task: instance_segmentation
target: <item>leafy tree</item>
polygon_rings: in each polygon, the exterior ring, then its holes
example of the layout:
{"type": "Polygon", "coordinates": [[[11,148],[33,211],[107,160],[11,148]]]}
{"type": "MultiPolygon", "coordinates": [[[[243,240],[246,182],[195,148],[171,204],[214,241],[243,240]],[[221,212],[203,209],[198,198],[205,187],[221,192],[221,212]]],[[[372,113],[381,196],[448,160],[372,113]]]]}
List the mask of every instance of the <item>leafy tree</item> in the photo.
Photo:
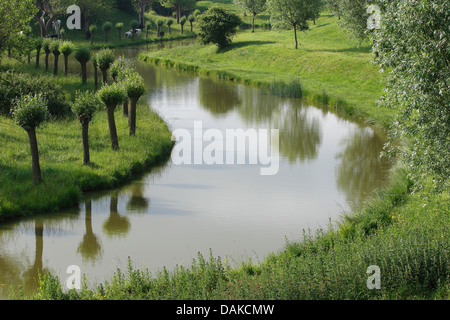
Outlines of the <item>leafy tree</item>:
{"type": "Polygon", "coordinates": [[[130,24],[131,29],[138,29],[140,25],[139,23],[140,22],[136,20],[132,20],[131,19],[130,24]]]}
{"type": "Polygon", "coordinates": [[[115,83],[111,85],[105,85],[99,90],[98,95],[99,99],[104,103],[106,107],[109,129],[110,133],[111,145],[112,150],[119,150],[119,144],[115,122],[114,111],[117,106],[118,105],[123,103],[127,97],[127,93],[123,85],[118,83],[115,83]]]}
{"type": "Polygon", "coordinates": [[[217,7],[213,7],[209,9],[198,18],[198,39],[203,44],[207,44],[211,43],[216,44],[220,49],[231,43],[232,38],[236,32],[236,28],[241,24],[241,19],[236,15],[232,13],[229,13],[222,9],[217,7]]]}
{"type": "Polygon", "coordinates": [[[36,9],[31,0],[2,0],[0,3],[0,58],[8,43],[9,43],[12,38],[16,37],[19,32],[25,30],[29,24],[33,14],[35,13],[36,9]]]}
{"type": "Polygon", "coordinates": [[[115,27],[118,31],[119,42],[121,41],[122,35],[122,30],[124,26],[125,25],[121,22],[119,22],[115,24],[115,27]]]}
{"type": "MultiPolygon", "coordinates": [[[[33,0],[34,4],[38,10],[33,16],[39,24],[42,39],[48,35],[48,30],[51,24],[55,23],[58,17],[64,15],[66,11],[68,5],[67,1],[61,0],[33,0]]],[[[61,36],[58,32],[58,38],[61,36]]]]}
{"type": "Polygon", "coordinates": [[[139,26],[142,28],[144,28],[145,24],[145,16],[146,8],[152,4],[153,0],[133,0],[134,2],[134,3],[138,9],[139,15],[139,26]]]}
{"type": "Polygon", "coordinates": [[[181,33],[182,35],[184,31],[184,26],[187,20],[188,19],[184,16],[180,19],[181,33]]]}
{"type": "Polygon", "coordinates": [[[313,20],[314,26],[316,23],[316,19],[320,16],[320,12],[321,12],[325,4],[324,0],[311,0],[309,6],[310,4],[310,8],[311,18],[313,20]]]}
{"type": "Polygon", "coordinates": [[[151,30],[153,23],[152,21],[147,21],[146,24],[145,28],[146,30],[146,39],[148,39],[149,33],[150,29],[151,30]]]}
{"type": "Polygon", "coordinates": [[[307,22],[307,20],[310,20],[312,16],[310,10],[310,4],[312,0],[270,0],[269,5],[272,16],[271,17],[274,26],[283,28],[285,27],[294,28],[295,48],[298,49],[297,30],[304,31],[309,29],[307,22]]]}
{"type": "Polygon", "coordinates": [[[48,71],[49,65],[49,56],[51,52],[51,51],[50,47],[53,40],[49,39],[50,38],[45,38],[43,41],[42,46],[44,50],[45,54],[45,67],[46,71],[48,71]]]}
{"type": "Polygon", "coordinates": [[[90,25],[89,28],[91,42],[91,46],[94,42],[94,38],[95,34],[98,30],[98,27],[95,25],[90,25]]]}
{"type": "Polygon", "coordinates": [[[58,73],[58,69],[59,57],[61,53],[60,48],[60,41],[55,40],[57,41],[52,41],[49,48],[52,53],[53,53],[54,57],[54,75],[57,75],[58,73]]]}
{"type": "MultiPolygon", "coordinates": [[[[111,66],[110,71],[113,78],[114,82],[122,82],[124,78],[125,79],[127,74],[128,74],[134,70],[130,63],[122,56],[117,59],[114,62],[111,66]]],[[[128,100],[130,99],[126,98],[123,104],[123,116],[128,117],[129,112],[128,111],[128,100]]]]}
{"type": "Polygon", "coordinates": [[[172,8],[176,14],[177,24],[179,24],[182,15],[182,11],[189,11],[195,8],[196,2],[196,0],[159,0],[159,1],[164,7],[168,8],[172,8]]]}
{"type": "Polygon", "coordinates": [[[103,17],[107,17],[111,11],[114,5],[114,2],[110,0],[94,0],[96,1],[88,0],[73,0],[71,4],[75,4],[79,6],[82,14],[83,23],[87,41],[90,37],[90,30],[91,22],[103,17]]]}
{"type": "Polygon", "coordinates": [[[252,13],[252,32],[254,32],[255,24],[255,19],[256,15],[264,11],[265,9],[266,4],[266,0],[235,0],[233,1],[245,11],[243,12],[248,12],[252,13]]]}
{"type": "Polygon", "coordinates": [[[35,40],[36,58],[36,68],[39,68],[40,62],[40,55],[43,44],[42,38],[40,38],[35,40]]]}
{"type": "Polygon", "coordinates": [[[382,10],[380,28],[375,34],[375,50],[379,52],[377,61],[383,69],[390,70],[388,83],[383,100],[383,105],[401,110],[401,114],[395,124],[395,135],[408,138],[411,142],[411,147],[406,152],[406,158],[412,166],[422,173],[433,173],[438,177],[437,182],[450,178],[450,158],[449,154],[450,146],[450,88],[449,84],[450,74],[450,58],[449,51],[450,35],[449,31],[450,11],[450,2],[446,0],[425,1],[401,0],[379,0],[378,4],[382,10]]]}
{"type": "Polygon", "coordinates": [[[68,59],[71,54],[75,51],[75,46],[72,42],[68,41],[63,41],[60,46],[60,50],[64,57],[64,75],[67,76],[68,72],[68,59]]]}
{"type": "Polygon", "coordinates": [[[195,22],[195,18],[194,14],[190,14],[192,15],[189,15],[188,20],[190,24],[190,31],[193,32],[193,23],[195,22]]]}
{"type": "Polygon", "coordinates": [[[160,30],[161,28],[164,24],[164,20],[160,19],[158,19],[156,23],[157,24],[157,28],[158,38],[160,35],[160,30]]]}
{"type": "Polygon", "coordinates": [[[32,166],[33,180],[36,185],[42,182],[38,148],[36,134],[36,130],[40,125],[43,122],[48,118],[47,104],[47,100],[40,95],[25,95],[15,101],[15,105],[13,110],[12,115],[18,125],[22,127],[28,134],[30,144],[32,159],[32,166]]]}
{"type": "Polygon", "coordinates": [[[81,123],[82,127],[83,154],[83,165],[90,165],[89,136],[89,124],[92,119],[94,114],[99,108],[100,103],[96,95],[87,91],[85,92],[77,91],[75,96],[75,100],[72,107],[72,111],[81,123]]]}
{"type": "Polygon", "coordinates": [[[112,28],[112,23],[108,21],[103,24],[102,29],[105,33],[105,41],[107,44],[108,40],[108,35],[112,28]]]}
{"type": "Polygon", "coordinates": [[[146,92],[143,78],[136,72],[131,73],[127,75],[127,76],[123,82],[129,98],[130,100],[129,126],[130,130],[130,136],[134,136],[136,129],[136,113],[137,103],[140,97],[146,92]]]}
{"type": "Polygon", "coordinates": [[[114,52],[110,49],[101,49],[96,55],[96,61],[100,70],[101,70],[103,78],[103,83],[107,83],[107,72],[110,68],[113,63],[115,59],[115,57],[114,52]]]}
{"type": "Polygon", "coordinates": [[[75,59],[81,64],[82,74],[82,83],[85,84],[87,83],[87,63],[91,58],[91,54],[90,49],[84,46],[78,48],[77,49],[74,54],[75,59]]]}
{"type": "Polygon", "coordinates": [[[167,22],[168,29],[170,36],[171,34],[171,25],[172,25],[174,21],[171,19],[170,18],[167,22]]]}
{"type": "Polygon", "coordinates": [[[341,16],[340,1],[342,0],[328,0],[327,5],[328,9],[331,11],[336,15],[337,15],[339,20],[340,20],[341,16]]]}
{"type": "Polygon", "coordinates": [[[370,14],[366,11],[368,7],[372,1],[368,0],[339,0],[339,9],[343,18],[341,24],[349,31],[350,35],[360,40],[366,39],[370,33],[367,27],[367,22],[370,14]]]}

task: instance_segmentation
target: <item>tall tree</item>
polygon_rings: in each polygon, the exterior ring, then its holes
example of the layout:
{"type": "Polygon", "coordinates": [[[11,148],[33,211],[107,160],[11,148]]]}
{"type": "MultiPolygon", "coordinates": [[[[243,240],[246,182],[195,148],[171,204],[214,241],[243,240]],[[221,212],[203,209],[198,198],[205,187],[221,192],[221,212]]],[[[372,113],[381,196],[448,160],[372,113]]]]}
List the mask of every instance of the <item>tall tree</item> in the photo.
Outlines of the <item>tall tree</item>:
{"type": "Polygon", "coordinates": [[[172,8],[176,14],[177,24],[179,24],[182,15],[182,11],[189,11],[195,8],[196,0],[159,0],[162,6],[163,6],[167,8],[172,8]]]}
{"type": "Polygon", "coordinates": [[[235,0],[233,1],[245,11],[243,12],[250,12],[252,15],[252,32],[254,32],[255,24],[255,19],[256,15],[264,11],[266,7],[266,0],[235,0]]]}
{"type": "Polygon", "coordinates": [[[38,23],[40,28],[41,37],[46,37],[48,33],[48,30],[51,25],[57,21],[57,18],[65,14],[68,6],[68,2],[64,0],[33,0],[34,5],[37,7],[38,11],[34,16],[38,23]]]}
{"type": "Polygon", "coordinates": [[[449,53],[450,35],[449,31],[450,19],[450,2],[446,0],[423,1],[413,0],[379,0],[378,4],[382,11],[380,27],[375,34],[375,50],[380,53],[377,60],[383,69],[390,70],[388,84],[385,90],[385,96],[382,101],[385,106],[400,110],[401,114],[395,123],[395,133],[410,140],[410,149],[406,150],[406,158],[410,161],[411,167],[419,171],[418,175],[429,172],[433,173],[437,177],[436,181],[448,179],[450,175],[450,158],[449,154],[450,146],[450,57],[449,53]]]}
{"type": "Polygon", "coordinates": [[[341,24],[347,29],[352,36],[358,39],[362,40],[366,39],[370,33],[367,27],[367,22],[369,18],[370,14],[367,10],[369,5],[374,1],[366,0],[339,0],[339,9],[342,16],[341,24]]]}
{"type": "Polygon", "coordinates": [[[138,10],[139,14],[139,21],[140,27],[142,30],[145,26],[145,13],[147,9],[153,2],[153,0],[133,0],[134,3],[138,10]]]}
{"type": "Polygon", "coordinates": [[[90,39],[90,33],[89,28],[92,22],[94,22],[98,18],[102,17],[107,16],[113,7],[115,3],[109,0],[94,0],[96,1],[88,0],[74,0],[75,4],[80,7],[84,28],[86,35],[86,39],[90,39]]]}
{"type": "Polygon", "coordinates": [[[35,6],[33,4],[32,0],[2,0],[0,3],[0,56],[7,46],[11,39],[15,37],[22,31],[26,29],[33,15],[37,11],[35,6]]]}
{"type": "Polygon", "coordinates": [[[271,17],[274,26],[283,28],[285,27],[294,28],[295,46],[296,50],[298,47],[297,30],[304,31],[309,29],[307,22],[309,19],[310,21],[312,17],[311,10],[311,2],[315,0],[269,0],[269,6],[271,13],[271,17]]]}

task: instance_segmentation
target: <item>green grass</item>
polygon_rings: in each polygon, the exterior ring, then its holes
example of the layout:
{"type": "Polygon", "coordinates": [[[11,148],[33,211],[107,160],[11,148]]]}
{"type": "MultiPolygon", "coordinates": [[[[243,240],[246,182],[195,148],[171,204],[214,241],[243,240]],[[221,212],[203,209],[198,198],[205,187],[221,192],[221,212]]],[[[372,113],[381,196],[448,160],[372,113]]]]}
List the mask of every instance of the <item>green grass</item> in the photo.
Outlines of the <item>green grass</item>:
{"type": "Polygon", "coordinates": [[[205,46],[198,44],[188,47],[176,48],[142,54],[140,59],[184,70],[192,70],[202,75],[218,77],[268,88],[272,82],[291,82],[298,79],[302,87],[303,97],[327,104],[372,124],[376,123],[385,128],[392,123],[395,110],[380,110],[376,103],[383,91],[385,79],[373,62],[373,56],[368,45],[361,45],[355,40],[349,39],[343,29],[339,27],[337,17],[321,16],[308,32],[299,33],[300,46],[296,51],[294,47],[293,31],[257,31],[253,34],[249,31],[238,33],[229,47],[218,51],[214,45],[205,46]]]}
{"type": "MultiPolygon", "coordinates": [[[[134,175],[140,173],[168,157],[172,148],[171,134],[165,123],[143,103],[138,106],[136,138],[130,137],[127,120],[121,114],[120,107],[116,111],[116,122],[120,147],[118,152],[111,151],[106,111],[102,110],[97,112],[90,125],[89,135],[90,140],[91,166],[83,166],[83,160],[81,133],[81,126],[77,120],[72,118],[58,121],[50,121],[37,130],[37,134],[43,183],[38,186],[33,186],[31,167],[31,154],[26,132],[8,117],[0,116],[0,144],[2,148],[0,159],[0,220],[20,215],[26,215],[43,212],[53,212],[76,204],[84,192],[102,189],[112,188],[131,180],[134,175]]],[[[71,75],[55,77],[54,81],[60,85],[69,99],[73,98],[75,90],[86,90],[94,88],[92,81],[83,86],[78,76],[71,75]]],[[[27,70],[31,74],[45,73],[32,67],[20,65],[17,70],[27,70]]]]}

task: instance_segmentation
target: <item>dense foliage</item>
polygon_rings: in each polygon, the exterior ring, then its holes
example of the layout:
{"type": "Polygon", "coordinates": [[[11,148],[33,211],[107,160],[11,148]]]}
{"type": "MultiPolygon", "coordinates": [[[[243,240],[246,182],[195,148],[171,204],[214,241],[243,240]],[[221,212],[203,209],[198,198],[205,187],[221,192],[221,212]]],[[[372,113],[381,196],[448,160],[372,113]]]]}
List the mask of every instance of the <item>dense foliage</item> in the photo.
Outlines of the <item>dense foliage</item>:
{"type": "Polygon", "coordinates": [[[450,2],[443,0],[429,1],[407,0],[380,0],[379,4],[386,8],[381,21],[381,27],[376,36],[376,49],[379,53],[378,62],[384,69],[392,68],[389,74],[390,80],[387,86],[383,104],[391,108],[401,109],[401,113],[395,125],[396,134],[410,139],[411,144],[406,150],[406,155],[413,168],[420,170],[422,174],[432,172],[440,177],[440,180],[450,178],[450,87],[449,83],[450,75],[450,34],[449,30],[450,20],[450,2]]]}
{"type": "Polygon", "coordinates": [[[70,115],[70,106],[61,90],[61,87],[53,82],[50,77],[44,76],[32,76],[26,73],[21,73],[10,71],[8,72],[0,73],[0,114],[7,115],[9,114],[14,100],[26,95],[40,95],[47,100],[48,108],[50,115],[57,118],[61,118],[70,115]]]}
{"type": "Polygon", "coordinates": [[[197,35],[199,40],[202,44],[210,44],[208,43],[216,44],[220,49],[231,43],[233,37],[236,32],[236,28],[241,24],[241,20],[236,14],[229,13],[222,9],[217,7],[212,7],[198,17],[198,26],[199,30],[197,35]]]}

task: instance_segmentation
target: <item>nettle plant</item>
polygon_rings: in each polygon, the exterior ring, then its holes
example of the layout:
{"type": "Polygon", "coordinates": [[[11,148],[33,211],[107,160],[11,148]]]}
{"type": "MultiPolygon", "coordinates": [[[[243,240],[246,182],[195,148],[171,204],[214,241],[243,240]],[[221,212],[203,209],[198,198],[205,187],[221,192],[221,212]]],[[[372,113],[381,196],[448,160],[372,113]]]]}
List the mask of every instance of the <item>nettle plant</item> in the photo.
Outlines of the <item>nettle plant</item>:
{"type": "Polygon", "coordinates": [[[12,110],[12,116],[15,120],[16,124],[23,128],[28,134],[31,151],[33,180],[36,185],[42,182],[38,148],[36,134],[36,130],[41,124],[47,120],[49,116],[47,108],[47,100],[41,95],[25,95],[15,100],[14,106],[12,110]]]}

